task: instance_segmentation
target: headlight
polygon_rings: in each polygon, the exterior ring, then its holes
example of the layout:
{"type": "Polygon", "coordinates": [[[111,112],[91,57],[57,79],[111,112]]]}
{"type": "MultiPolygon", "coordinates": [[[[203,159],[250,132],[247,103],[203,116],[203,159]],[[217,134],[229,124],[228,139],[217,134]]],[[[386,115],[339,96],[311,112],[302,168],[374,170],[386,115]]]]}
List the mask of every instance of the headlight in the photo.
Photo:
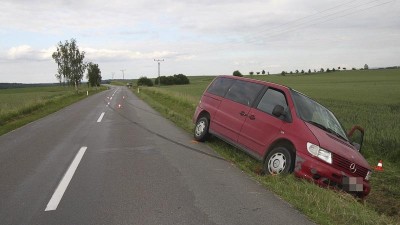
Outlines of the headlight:
{"type": "Polygon", "coordinates": [[[332,164],[332,159],[331,152],[321,148],[317,145],[311,143],[307,143],[307,149],[310,154],[319,158],[330,164],[332,164]]]}
{"type": "Polygon", "coordinates": [[[365,175],[365,180],[369,181],[370,177],[371,179],[372,172],[370,171],[368,171],[366,177],[365,175]]]}

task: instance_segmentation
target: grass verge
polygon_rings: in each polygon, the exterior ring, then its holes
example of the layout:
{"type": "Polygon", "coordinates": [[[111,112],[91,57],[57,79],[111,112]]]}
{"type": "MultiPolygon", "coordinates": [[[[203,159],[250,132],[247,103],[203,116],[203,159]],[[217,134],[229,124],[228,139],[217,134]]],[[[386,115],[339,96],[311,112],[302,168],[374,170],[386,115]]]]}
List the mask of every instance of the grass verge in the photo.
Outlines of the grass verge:
{"type": "MultiPolygon", "coordinates": [[[[275,193],[288,202],[315,222],[319,224],[400,224],[400,218],[387,216],[387,210],[383,209],[384,213],[378,212],[375,202],[370,203],[368,199],[362,204],[348,194],[321,188],[313,184],[303,180],[298,179],[291,175],[285,176],[260,176],[259,172],[262,165],[258,162],[241,151],[215,138],[211,138],[207,143],[217,152],[226,159],[234,163],[241,169],[267,188],[275,193]]],[[[164,89],[156,88],[141,88],[140,94],[136,94],[164,116],[172,121],[185,130],[191,133],[193,129],[192,118],[195,107],[197,103],[190,98],[175,92],[169,92],[168,88],[164,89]]],[[[398,210],[397,206],[392,204],[393,210],[398,210]]],[[[385,187],[390,189],[394,185],[389,185],[385,187]]],[[[396,194],[394,189],[391,193],[396,194]]]]}
{"type": "MultiPolygon", "coordinates": [[[[87,97],[86,90],[81,90],[78,94],[73,90],[67,92],[59,95],[52,96],[51,98],[47,97],[42,98],[39,100],[36,99],[27,104],[20,107],[15,110],[11,110],[8,112],[1,114],[0,121],[0,135],[2,135],[25,125],[31,122],[44,117],[65,107],[81,100],[87,97]]],[[[89,96],[105,90],[107,88],[103,87],[97,90],[89,90],[89,96]]],[[[38,91],[33,88],[29,89],[33,92],[38,91]]],[[[8,91],[13,91],[9,89],[8,91]]]]}

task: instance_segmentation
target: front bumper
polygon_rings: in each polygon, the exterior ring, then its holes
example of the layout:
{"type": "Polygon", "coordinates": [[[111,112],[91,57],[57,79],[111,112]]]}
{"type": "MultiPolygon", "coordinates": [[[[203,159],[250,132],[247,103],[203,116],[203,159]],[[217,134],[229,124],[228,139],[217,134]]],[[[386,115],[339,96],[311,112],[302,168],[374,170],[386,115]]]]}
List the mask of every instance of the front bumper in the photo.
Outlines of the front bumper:
{"type": "Polygon", "coordinates": [[[296,160],[294,172],[297,177],[304,178],[313,182],[321,186],[327,187],[331,187],[343,190],[347,192],[362,198],[367,196],[370,191],[370,186],[369,182],[362,177],[352,177],[352,175],[340,170],[339,170],[315,157],[313,157],[308,154],[303,154],[297,151],[296,156],[296,160]]]}

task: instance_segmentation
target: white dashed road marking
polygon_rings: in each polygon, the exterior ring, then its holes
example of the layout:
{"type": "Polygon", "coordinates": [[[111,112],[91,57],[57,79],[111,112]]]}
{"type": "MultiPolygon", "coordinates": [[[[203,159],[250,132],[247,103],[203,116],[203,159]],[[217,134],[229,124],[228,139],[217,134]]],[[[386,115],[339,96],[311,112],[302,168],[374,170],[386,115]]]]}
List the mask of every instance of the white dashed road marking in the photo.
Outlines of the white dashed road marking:
{"type": "Polygon", "coordinates": [[[64,193],[66,190],[78,166],[87,148],[86,146],[82,146],[76,155],[73,161],[64,175],[64,176],[58,185],[56,189],[46,207],[45,211],[52,211],[57,209],[58,205],[62,198],[64,193]]]}
{"type": "Polygon", "coordinates": [[[98,123],[102,121],[103,115],[104,117],[105,112],[102,112],[100,116],[97,121],[98,123]]]}

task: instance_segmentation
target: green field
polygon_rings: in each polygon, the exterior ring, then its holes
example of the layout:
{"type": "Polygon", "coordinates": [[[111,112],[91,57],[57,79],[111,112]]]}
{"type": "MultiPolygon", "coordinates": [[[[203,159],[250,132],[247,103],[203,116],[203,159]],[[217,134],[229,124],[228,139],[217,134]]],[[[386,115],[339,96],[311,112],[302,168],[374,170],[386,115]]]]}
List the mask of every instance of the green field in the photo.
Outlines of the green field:
{"type": "MultiPolygon", "coordinates": [[[[372,190],[363,205],[358,203],[354,204],[354,200],[346,197],[342,194],[327,190],[315,189],[307,183],[284,177],[280,178],[262,177],[257,175],[260,164],[241,152],[215,139],[208,142],[214,149],[229,160],[233,161],[242,169],[246,171],[261,183],[287,200],[318,223],[325,224],[400,224],[400,164],[400,114],[400,70],[389,70],[341,71],[340,72],[315,74],[278,76],[251,76],[251,78],[274,82],[291,87],[313,98],[333,111],[347,130],[354,124],[361,125],[366,131],[364,144],[362,152],[372,167],[376,166],[379,159],[383,160],[384,172],[374,172],[371,180],[372,190]]],[[[191,85],[142,88],[139,96],[150,103],[154,108],[189,132],[193,129],[191,118],[202,93],[214,77],[190,77],[191,85]]]]}
{"type": "Polygon", "coordinates": [[[21,126],[58,110],[66,106],[82,99],[86,97],[86,91],[89,90],[89,95],[96,93],[101,90],[81,88],[80,93],[76,93],[73,87],[50,86],[48,87],[13,88],[11,89],[0,89],[0,135],[8,132],[21,126]]]}

